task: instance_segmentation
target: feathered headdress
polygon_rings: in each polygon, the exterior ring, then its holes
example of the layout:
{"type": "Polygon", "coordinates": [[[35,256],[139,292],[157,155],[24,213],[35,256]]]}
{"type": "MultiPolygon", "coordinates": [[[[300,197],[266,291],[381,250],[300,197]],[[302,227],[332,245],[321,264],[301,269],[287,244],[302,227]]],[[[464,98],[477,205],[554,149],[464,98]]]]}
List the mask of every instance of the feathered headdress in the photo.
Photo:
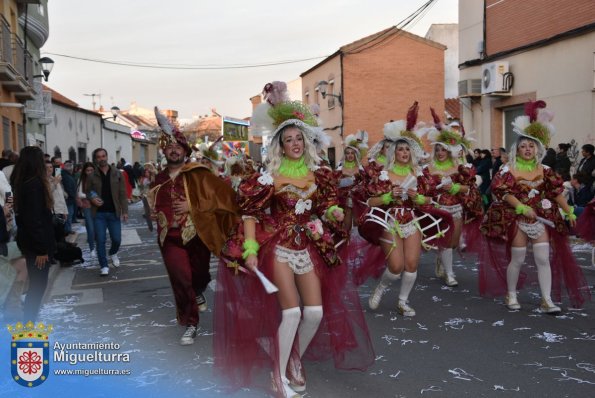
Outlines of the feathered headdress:
{"type": "Polygon", "coordinates": [[[520,136],[523,137],[529,138],[538,142],[543,147],[549,146],[551,136],[555,134],[555,128],[551,122],[553,118],[553,113],[545,109],[546,103],[542,100],[530,101],[525,104],[525,115],[516,117],[512,124],[514,132],[520,136]]]}
{"type": "Polygon", "coordinates": [[[155,114],[158,124],[161,128],[162,132],[159,138],[159,147],[163,150],[170,144],[176,143],[182,146],[185,150],[186,156],[190,156],[192,150],[189,145],[185,136],[177,127],[173,125],[165,115],[161,114],[157,106],[155,106],[154,109],[155,114]]]}
{"type": "Polygon", "coordinates": [[[253,130],[264,132],[272,132],[273,137],[286,126],[293,125],[299,128],[306,133],[308,140],[313,138],[318,134],[311,131],[311,127],[317,127],[318,125],[316,118],[307,105],[299,101],[290,101],[287,91],[287,85],[283,82],[276,81],[265,85],[262,94],[265,101],[254,109],[251,121],[253,130]]]}
{"type": "Polygon", "coordinates": [[[368,133],[363,130],[359,130],[354,134],[348,135],[344,140],[345,149],[350,148],[354,150],[359,159],[365,156],[368,149],[368,133]]]}
{"type": "Polygon", "coordinates": [[[428,157],[423,149],[423,144],[420,138],[421,136],[420,131],[415,129],[415,126],[417,121],[419,106],[416,100],[413,105],[408,110],[406,120],[402,120],[392,121],[385,124],[383,129],[384,139],[375,145],[370,151],[369,157],[374,158],[381,150],[383,146],[388,140],[393,146],[392,150],[394,150],[394,146],[400,141],[405,141],[409,146],[417,159],[428,157]]]}
{"type": "Polygon", "coordinates": [[[216,149],[217,146],[223,138],[223,135],[211,144],[202,143],[199,145],[193,145],[192,149],[197,153],[199,159],[207,159],[216,166],[220,168],[223,164],[223,161],[221,159],[219,154],[216,149]]]}
{"type": "Polygon", "coordinates": [[[461,150],[468,150],[471,146],[471,139],[465,136],[464,130],[460,133],[452,129],[450,125],[446,126],[441,122],[440,118],[431,106],[430,109],[434,122],[434,127],[427,130],[426,135],[428,140],[433,145],[440,145],[447,149],[450,153],[456,157],[461,150]]]}

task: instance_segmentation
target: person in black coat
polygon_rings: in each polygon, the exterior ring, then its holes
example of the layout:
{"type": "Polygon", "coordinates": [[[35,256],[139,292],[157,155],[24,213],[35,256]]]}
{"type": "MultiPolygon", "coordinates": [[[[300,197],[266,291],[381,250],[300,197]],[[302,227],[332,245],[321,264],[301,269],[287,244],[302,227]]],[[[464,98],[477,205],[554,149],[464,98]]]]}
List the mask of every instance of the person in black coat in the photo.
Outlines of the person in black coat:
{"type": "Polygon", "coordinates": [[[570,181],[570,172],[571,162],[568,156],[568,151],[571,147],[570,144],[560,143],[558,146],[558,153],[556,154],[555,169],[556,173],[562,177],[564,181],[570,181]]]}
{"type": "Polygon", "coordinates": [[[548,147],[545,154],[544,158],[543,158],[541,163],[555,170],[556,164],[556,151],[552,148],[548,147]]]}
{"type": "Polygon", "coordinates": [[[25,257],[29,279],[29,286],[24,305],[24,323],[30,321],[35,322],[39,311],[42,299],[47,287],[50,259],[54,254],[56,246],[52,218],[53,201],[49,189],[43,153],[39,147],[29,146],[23,148],[11,176],[11,183],[13,190],[17,229],[17,245],[25,257]]]}
{"type": "Polygon", "coordinates": [[[577,168],[577,173],[582,173],[586,175],[590,180],[586,184],[592,187],[595,181],[595,156],[594,154],[595,150],[595,146],[591,144],[586,144],[582,146],[582,158],[577,168]]]}

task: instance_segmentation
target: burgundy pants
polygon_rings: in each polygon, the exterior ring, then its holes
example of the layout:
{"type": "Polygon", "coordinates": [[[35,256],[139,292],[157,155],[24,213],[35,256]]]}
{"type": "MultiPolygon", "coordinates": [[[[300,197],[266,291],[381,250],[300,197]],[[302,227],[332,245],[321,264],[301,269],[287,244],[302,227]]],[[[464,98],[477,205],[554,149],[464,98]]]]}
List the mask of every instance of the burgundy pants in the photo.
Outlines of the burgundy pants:
{"type": "Polygon", "coordinates": [[[174,295],[176,304],[177,319],[180,325],[186,326],[191,325],[197,325],[199,320],[198,309],[196,302],[196,296],[204,291],[211,279],[209,270],[210,252],[197,235],[185,245],[182,244],[181,231],[177,229],[170,229],[161,249],[162,256],[167,270],[174,295]]]}

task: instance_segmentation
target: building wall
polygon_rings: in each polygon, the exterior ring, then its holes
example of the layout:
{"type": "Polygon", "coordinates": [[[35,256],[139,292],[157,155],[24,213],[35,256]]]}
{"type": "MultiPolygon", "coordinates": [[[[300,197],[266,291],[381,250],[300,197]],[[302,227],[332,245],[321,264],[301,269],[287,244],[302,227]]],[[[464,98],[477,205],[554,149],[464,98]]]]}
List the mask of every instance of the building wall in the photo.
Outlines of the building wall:
{"type": "Polygon", "coordinates": [[[595,2],[591,0],[486,0],[486,14],[487,26],[486,30],[487,56],[536,42],[576,28],[595,23],[595,2]]]}
{"type": "Polygon", "coordinates": [[[131,146],[132,144],[132,155],[131,160],[128,161],[131,163],[138,162],[142,165],[148,162],[157,162],[158,158],[158,147],[156,143],[145,140],[132,139],[131,146]]]}
{"type": "Polygon", "coordinates": [[[333,81],[333,90],[335,94],[342,93],[341,64],[340,56],[335,56],[309,73],[302,76],[302,101],[310,105],[318,104],[320,111],[320,121],[326,132],[331,138],[332,142],[330,147],[335,149],[337,153],[342,151],[342,115],[343,109],[335,98],[335,106],[330,108],[328,99],[332,97],[322,98],[316,87],[318,82],[324,80],[328,82],[333,81]]]}
{"type": "MultiPolygon", "coordinates": [[[[491,148],[497,146],[510,146],[511,142],[505,142],[503,115],[506,110],[523,105],[527,100],[543,99],[555,116],[553,121],[557,131],[552,138],[551,146],[555,147],[559,143],[566,143],[574,139],[579,146],[586,143],[595,144],[595,65],[594,54],[595,32],[588,33],[548,44],[544,46],[499,58],[498,61],[508,61],[514,77],[512,95],[508,97],[484,96],[473,98],[462,98],[463,120],[467,131],[475,131],[478,139],[476,147],[491,148]]],[[[460,16],[461,63],[470,60],[463,58],[463,54],[471,54],[463,50],[463,43],[471,43],[481,39],[473,29],[465,28],[476,24],[477,14],[462,12],[460,16]]],[[[461,69],[461,80],[481,78],[481,65],[461,69]]],[[[560,13],[558,19],[574,18],[572,12],[569,17],[560,13]]],[[[511,40],[517,35],[517,31],[509,30],[511,40]]],[[[472,0],[460,0],[460,9],[467,3],[472,0]]],[[[527,14],[526,10],[517,9],[515,12],[527,14]]],[[[526,2],[526,8],[532,7],[532,2],[526,2]]],[[[560,25],[565,26],[561,21],[560,25]]]]}
{"type": "MultiPolygon", "coordinates": [[[[23,127],[23,109],[18,107],[22,102],[15,97],[14,93],[8,90],[0,83],[0,103],[4,105],[0,105],[0,146],[1,150],[10,149],[17,151],[20,149],[18,133],[23,127]],[[4,130],[5,122],[6,122],[9,130],[4,130]]],[[[16,0],[5,0],[0,3],[0,14],[10,26],[10,31],[14,36],[18,31],[17,16],[18,16],[16,0]]],[[[14,53],[13,56],[13,69],[17,69],[14,65],[14,53]]]]}
{"type": "Polygon", "coordinates": [[[69,149],[74,149],[77,154],[76,159],[77,162],[84,162],[90,160],[92,151],[101,146],[101,118],[99,115],[83,111],[62,105],[58,102],[53,102],[52,109],[54,113],[52,122],[45,127],[46,131],[46,152],[52,156],[56,153],[56,148],[61,152],[63,160],[69,159],[69,149]],[[79,157],[79,148],[86,148],[86,155],[84,159],[79,157]]]}
{"type": "Polygon", "coordinates": [[[445,45],[447,48],[444,53],[444,67],[445,73],[444,98],[456,98],[458,94],[459,68],[458,70],[459,50],[459,33],[457,24],[432,24],[425,37],[425,38],[436,42],[445,45]]]}
{"type": "Polygon", "coordinates": [[[421,38],[417,39],[406,35],[397,35],[372,48],[360,53],[345,55],[343,62],[344,84],[344,131],[347,136],[362,128],[369,133],[370,145],[382,139],[383,125],[391,120],[405,119],[408,108],[417,100],[420,105],[419,121],[431,122],[430,106],[434,108],[439,115],[444,115],[444,49],[441,45],[431,46],[421,38]]]}
{"type": "MultiPolygon", "coordinates": [[[[483,1],[471,0],[459,0],[459,21],[458,25],[459,29],[459,63],[480,58],[483,44],[483,1]]],[[[461,75],[461,81],[463,79],[461,75]]]]}
{"type": "Polygon", "coordinates": [[[104,121],[103,136],[103,148],[108,152],[108,160],[110,164],[112,163],[116,164],[123,157],[129,164],[133,158],[132,153],[132,142],[130,134],[130,129],[126,126],[107,120],[104,121]]]}

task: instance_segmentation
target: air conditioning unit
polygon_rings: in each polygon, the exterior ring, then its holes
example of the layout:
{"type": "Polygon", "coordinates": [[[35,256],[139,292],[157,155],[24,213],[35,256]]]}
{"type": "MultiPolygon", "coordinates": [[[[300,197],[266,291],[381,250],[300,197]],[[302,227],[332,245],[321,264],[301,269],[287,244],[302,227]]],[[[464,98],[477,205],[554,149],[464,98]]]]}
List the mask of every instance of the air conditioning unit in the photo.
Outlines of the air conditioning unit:
{"type": "Polygon", "coordinates": [[[470,97],[481,96],[482,92],[482,79],[468,79],[464,80],[458,82],[458,96],[463,98],[466,97],[470,97]]]}
{"type": "Polygon", "coordinates": [[[498,61],[482,65],[482,78],[481,93],[489,95],[512,95],[511,89],[513,84],[513,75],[509,71],[509,61],[498,61]]]}

